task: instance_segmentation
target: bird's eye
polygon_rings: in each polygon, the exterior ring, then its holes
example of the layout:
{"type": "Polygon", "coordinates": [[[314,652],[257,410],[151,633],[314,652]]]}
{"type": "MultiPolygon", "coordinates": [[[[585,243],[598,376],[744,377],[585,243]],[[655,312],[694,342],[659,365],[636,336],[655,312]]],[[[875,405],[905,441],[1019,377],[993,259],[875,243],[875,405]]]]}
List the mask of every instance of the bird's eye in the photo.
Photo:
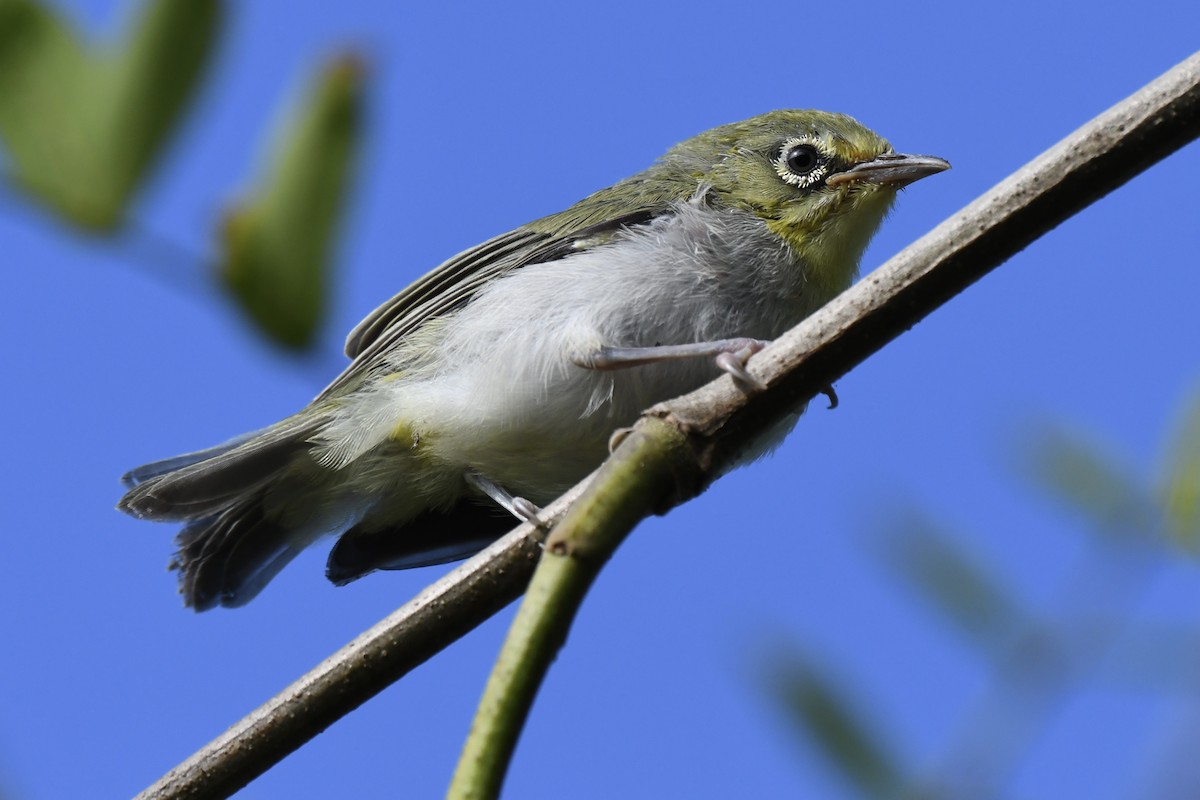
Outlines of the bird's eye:
{"type": "Polygon", "coordinates": [[[798,188],[805,189],[813,186],[823,180],[828,170],[828,160],[819,146],[809,138],[791,138],[783,144],[774,165],[777,173],[782,180],[798,188]]]}
{"type": "Polygon", "coordinates": [[[785,156],[785,162],[790,171],[798,175],[803,175],[809,173],[819,165],[819,156],[815,146],[805,144],[792,147],[785,156]]]}

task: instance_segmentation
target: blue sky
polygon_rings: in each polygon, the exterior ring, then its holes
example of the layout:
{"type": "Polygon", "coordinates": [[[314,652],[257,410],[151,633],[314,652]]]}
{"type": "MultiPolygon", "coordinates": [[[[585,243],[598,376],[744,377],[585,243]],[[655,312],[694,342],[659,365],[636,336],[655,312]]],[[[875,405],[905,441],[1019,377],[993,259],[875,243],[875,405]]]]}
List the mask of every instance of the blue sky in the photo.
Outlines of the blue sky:
{"type": "MultiPolygon", "coordinates": [[[[784,106],[850,112],[903,150],[945,156],[955,168],[908,189],[863,261],[869,270],[1082,123],[1188,56],[1197,47],[1200,7],[1188,0],[1086,6],[1027,2],[914,6],[680,2],[387,4],[262,1],[233,8],[219,58],[195,109],[132,213],[139,225],[195,257],[148,253],[77,237],[6,189],[0,196],[0,235],[8,287],[0,297],[0,349],[7,378],[0,412],[7,425],[1,520],[0,792],[29,799],[130,796],[441,574],[440,568],[384,574],[336,590],[323,580],[324,545],[305,553],[247,608],[196,615],[182,609],[167,571],[173,531],[113,512],[125,469],[268,424],[305,403],[339,367],[341,337],[364,313],[450,254],[570,203],[643,167],[670,145],[709,127],[784,106]],[[372,62],[370,130],[339,251],[333,309],[317,356],[300,362],[278,356],[214,293],[197,291],[221,209],[249,185],[274,121],[320,59],[350,46],[372,62]]],[[[1163,432],[1200,385],[1200,148],[1192,145],[1044,237],[838,383],[840,409],[811,411],[775,456],[723,479],[699,500],[640,526],[598,580],[536,704],[507,783],[509,797],[851,797],[845,785],[793,735],[757,679],[765,652],[796,641],[832,670],[876,723],[899,758],[918,771],[934,771],[987,681],[976,651],[930,615],[882,564],[872,540],[901,502],[922,504],[961,527],[964,545],[1036,602],[1056,597],[1085,539],[1081,526],[1013,478],[1014,444],[1028,419],[1054,418],[1100,434],[1145,474],[1156,465],[1163,432]]],[[[444,790],[511,609],[390,689],[242,792],[239,797],[437,796],[444,790]]],[[[1065,707],[1016,772],[1011,796],[1131,797],[1183,710],[1160,694],[1096,683],[1065,707]]],[[[1147,596],[1124,614],[1191,623],[1200,607],[1200,575],[1187,563],[1162,573],[1147,596]]],[[[112,36],[129,6],[96,0],[56,3],[94,37],[112,36]]]]}

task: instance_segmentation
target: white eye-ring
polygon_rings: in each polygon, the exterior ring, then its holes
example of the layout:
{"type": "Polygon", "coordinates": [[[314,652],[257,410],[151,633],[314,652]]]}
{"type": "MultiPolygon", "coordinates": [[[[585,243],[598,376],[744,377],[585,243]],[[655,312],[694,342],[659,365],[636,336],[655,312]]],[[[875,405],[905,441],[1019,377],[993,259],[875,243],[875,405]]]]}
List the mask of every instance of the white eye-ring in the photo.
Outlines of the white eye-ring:
{"type": "Polygon", "coordinates": [[[826,176],[828,169],[827,159],[813,137],[792,137],[784,142],[774,163],[775,169],[780,178],[786,182],[799,188],[808,188],[819,182],[826,176]]]}

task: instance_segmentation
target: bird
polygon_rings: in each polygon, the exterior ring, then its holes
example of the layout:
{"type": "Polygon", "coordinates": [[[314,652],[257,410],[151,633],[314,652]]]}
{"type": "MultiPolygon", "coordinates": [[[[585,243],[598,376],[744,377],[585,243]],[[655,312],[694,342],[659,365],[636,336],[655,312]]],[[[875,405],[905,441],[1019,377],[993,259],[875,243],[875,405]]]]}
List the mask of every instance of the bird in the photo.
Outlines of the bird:
{"type": "MultiPolygon", "coordinates": [[[[763,388],[746,365],[755,352],[852,284],[863,253],[903,186],[950,168],[943,158],[897,153],[886,140],[845,114],[787,108],[713,128],[676,145],[645,169],[562,210],[485,241],[450,258],[382,304],[351,331],[344,347],[350,363],[310,404],[279,422],[211,448],[147,464],[127,472],[119,509],[141,519],[182,522],[172,563],[185,605],[199,611],[247,604],[299,552],[323,537],[337,536],[326,565],[327,578],[340,586],[375,571],[442,564],[477,552],[587,475],[605,458],[611,433],[632,423],[642,410],[728,373],[749,392],[763,388]]],[[[789,422],[755,452],[766,452],[792,427],[789,422]]]]}

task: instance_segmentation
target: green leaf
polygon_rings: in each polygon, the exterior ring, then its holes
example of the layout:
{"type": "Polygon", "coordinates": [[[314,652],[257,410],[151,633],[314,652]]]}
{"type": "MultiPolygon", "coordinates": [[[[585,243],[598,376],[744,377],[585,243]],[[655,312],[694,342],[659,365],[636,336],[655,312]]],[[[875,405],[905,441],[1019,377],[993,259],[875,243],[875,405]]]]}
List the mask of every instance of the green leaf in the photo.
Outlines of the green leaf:
{"type": "Polygon", "coordinates": [[[894,533],[888,537],[886,552],[894,566],[931,605],[961,631],[987,645],[995,646],[1006,642],[1023,624],[1026,616],[1018,603],[982,563],[970,555],[933,521],[918,512],[910,511],[902,519],[894,533]]]}
{"type": "Polygon", "coordinates": [[[350,175],[361,132],[363,71],[357,59],[345,56],[327,66],[310,89],[301,110],[283,126],[285,137],[259,189],[249,201],[233,209],[226,218],[222,272],[225,283],[255,322],[280,344],[298,349],[310,344],[324,314],[329,263],[337,225],[347,193],[350,175]]]}
{"type": "Polygon", "coordinates": [[[791,721],[817,745],[822,753],[854,787],[867,797],[885,798],[897,796],[904,785],[903,777],[877,737],[868,727],[864,719],[850,705],[809,659],[798,652],[777,655],[768,674],[768,689],[789,709],[791,721]]]}
{"type": "Polygon", "coordinates": [[[1147,494],[1122,466],[1103,452],[1095,443],[1062,428],[1045,425],[1032,438],[1027,459],[1030,474],[1036,482],[1058,500],[1084,517],[1098,532],[1112,535],[1133,536],[1148,541],[1158,530],[1158,513],[1147,494]]]}
{"type": "Polygon", "coordinates": [[[28,191],[40,196],[62,213],[73,218],[90,218],[89,175],[93,161],[89,153],[88,97],[95,77],[76,34],[47,10],[28,0],[0,0],[0,141],[5,145],[14,178],[28,191]]]}
{"type": "Polygon", "coordinates": [[[1161,494],[1169,534],[1176,543],[1193,553],[1200,552],[1200,394],[1192,400],[1177,432],[1171,438],[1162,485],[1161,494]]]}
{"type": "Polygon", "coordinates": [[[110,53],[84,47],[74,32],[48,9],[33,0],[0,0],[0,140],[6,148],[16,181],[71,222],[93,230],[111,230],[121,223],[126,206],[165,144],[195,90],[214,46],[219,26],[221,0],[150,0],[130,32],[110,53]]]}
{"type": "Polygon", "coordinates": [[[105,99],[98,120],[99,149],[105,154],[106,182],[113,207],[124,206],[155,161],[202,78],[216,43],[223,8],[219,0],[158,0],[147,4],[128,41],[107,60],[99,95],[105,99]]]}

